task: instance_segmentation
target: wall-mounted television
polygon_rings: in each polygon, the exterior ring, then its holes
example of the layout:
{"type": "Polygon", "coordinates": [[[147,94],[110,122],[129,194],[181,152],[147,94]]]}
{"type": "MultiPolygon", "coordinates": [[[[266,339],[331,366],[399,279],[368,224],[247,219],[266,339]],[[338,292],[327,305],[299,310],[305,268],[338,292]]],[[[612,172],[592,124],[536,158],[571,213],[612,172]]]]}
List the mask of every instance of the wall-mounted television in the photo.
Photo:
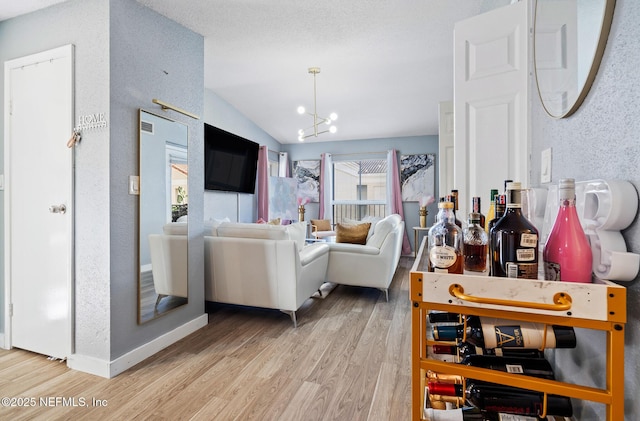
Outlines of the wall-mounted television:
{"type": "Polygon", "coordinates": [[[204,123],[204,172],[205,176],[204,187],[208,190],[217,190],[247,193],[255,193],[255,187],[259,144],[211,125],[204,123]]]}

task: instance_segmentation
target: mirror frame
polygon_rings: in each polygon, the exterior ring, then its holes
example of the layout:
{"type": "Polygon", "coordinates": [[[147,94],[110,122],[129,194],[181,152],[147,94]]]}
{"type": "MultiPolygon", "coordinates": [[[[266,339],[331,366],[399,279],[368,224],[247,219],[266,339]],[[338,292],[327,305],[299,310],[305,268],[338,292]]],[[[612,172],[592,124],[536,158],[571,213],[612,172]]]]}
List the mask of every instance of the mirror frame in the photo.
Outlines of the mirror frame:
{"type": "Polygon", "coordinates": [[[589,92],[597,73],[602,59],[609,35],[612,23],[615,6],[615,0],[605,0],[604,9],[598,40],[593,57],[591,61],[591,66],[583,85],[579,89],[579,93],[575,100],[563,113],[557,114],[552,113],[544,101],[540,91],[540,86],[538,74],[538,69],[536,57],[536,42],[535,42],[537,30],[538,8],[538,3],[542,0],[536,0],[534,9],[533,30],[533,62],[538,95],[544,110],[549,116],[559,119],[568,117],[575,113],[581,105],[589,92]]]}
{"type": "MultiPolygon", "coordinates": [[[[138,230],[137,234],[138,245],[137,262],[138,276],[137,289],[138,303],[137,320],[138,324],[144,324],[170,313],[187,304],[188,304],[188,293],[189,289],[188,284],[188,227],[185,236],[187,240],[187,265],[186,267],[187,271],[185,280],[187,283],[187,297],[182,297],[174,296],[179,299],[170,305],[166,310],[158,312],[156,308],[159,301],[156,301],[156,306],[153,313],[150,317],[143,317],[142,288],[142,276],[141,253],[142,237],[141,233],[142,225],[141,221],[142,215],[142,186],[143,182],[142,165],[142,155],[143,151],[142,144],[142,131],[143,113],[159,119],[165,120],[171,123],[184,126],[186,138],[185,140],[187,159],[188,163],[189,145],[189,139],[190,133],[188,124],[172,119],[160,114],[140,108],[138,111],[138,172],[139,179],[138,186],[138,230]]],[[[173,206],[170,202],[169,207],[173,206]]],[[[169,212],[171,215],[171,208],[169,212]]]]}

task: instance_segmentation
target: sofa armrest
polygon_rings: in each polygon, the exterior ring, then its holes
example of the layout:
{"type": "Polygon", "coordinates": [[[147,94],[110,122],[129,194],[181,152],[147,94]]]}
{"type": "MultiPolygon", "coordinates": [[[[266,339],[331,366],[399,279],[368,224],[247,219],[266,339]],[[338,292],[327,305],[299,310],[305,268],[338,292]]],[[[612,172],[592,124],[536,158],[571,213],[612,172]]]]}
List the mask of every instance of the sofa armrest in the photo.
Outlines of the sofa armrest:
{"type": "Polygon", "coordinates": [[[328,245],[331,251],[359,254],[376,255],[380,254],[380,249],[376,247],[371,246],[354,244],[348,243],[329,243],[328,245]]]}
{"type": "Polygon", "coordinates": [[[301,265],[304,266],[318,258],[323,255],[328,254],[330,249],[328,244],[324,243],[316,243],[309,245],[305,246],[299,253],[300,261],[301,265]]]}

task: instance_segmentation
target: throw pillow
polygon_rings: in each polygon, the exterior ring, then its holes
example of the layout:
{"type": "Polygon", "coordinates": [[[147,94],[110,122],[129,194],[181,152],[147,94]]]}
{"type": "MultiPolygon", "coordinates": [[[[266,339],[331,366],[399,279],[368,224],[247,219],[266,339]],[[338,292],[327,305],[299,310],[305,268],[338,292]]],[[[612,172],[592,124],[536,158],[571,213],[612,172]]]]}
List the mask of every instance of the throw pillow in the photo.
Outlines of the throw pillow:
{"type": "Polygon", "coordinates": [[[341,243],[366,244],[367,237],[371,223],[363,223],[363,224],[351,225],[336,224],[336,229],[337,234],[336,238],[336,242],[341,243]]]}
{"type": "Polygon", "coordinates": [[[375,232],[375,228],[377,224],[383,218],[379,217],[370,216],[366,216],[360,220],[356,220],[347,218],[343,218],[342,222],[345,224],[354,225],[363,223],[370,222],[371,224],[367,237],[367,242],[375,232]]]}
{"type": "Polygon", "coordinates": [[[317,231],[331,231],[331,227],[330,220],[326,219],[311,219],[310,221],[311,225],[317,227],[317,231]]]}
{"type": "Polygon", "coordinates": [[[290,239],[295,241],[299,253],[304,247],[306,242],[306,235],[307,227],[306,222],[298,222],[296,223],[290,224],[286,226],[286,230],[290,239]]]}
{"type": "Polygon", "coordinates": [[[281,219],[279,218],[275,218],[275,219],[270,220],[266,223],[268,224],[273,225],[281,225],[281,219]]]}

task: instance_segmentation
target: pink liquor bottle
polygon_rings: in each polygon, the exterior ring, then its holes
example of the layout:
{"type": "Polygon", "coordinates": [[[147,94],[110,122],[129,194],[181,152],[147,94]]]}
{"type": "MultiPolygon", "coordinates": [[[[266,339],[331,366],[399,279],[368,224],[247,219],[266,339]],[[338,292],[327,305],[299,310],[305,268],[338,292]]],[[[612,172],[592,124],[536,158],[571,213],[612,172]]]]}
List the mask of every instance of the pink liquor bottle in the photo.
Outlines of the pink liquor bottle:
{"type": "Polygon", "coordinates": [[[559,209],[555,223],[550,233],[544,249],[543,257],[544,261],[545,279],[559,281],[588,283],[592,282],[592,251],[588,240],[582,228],[575,205],[575,179],[560,179],[558,187],[559,197],[559,209]]]}

